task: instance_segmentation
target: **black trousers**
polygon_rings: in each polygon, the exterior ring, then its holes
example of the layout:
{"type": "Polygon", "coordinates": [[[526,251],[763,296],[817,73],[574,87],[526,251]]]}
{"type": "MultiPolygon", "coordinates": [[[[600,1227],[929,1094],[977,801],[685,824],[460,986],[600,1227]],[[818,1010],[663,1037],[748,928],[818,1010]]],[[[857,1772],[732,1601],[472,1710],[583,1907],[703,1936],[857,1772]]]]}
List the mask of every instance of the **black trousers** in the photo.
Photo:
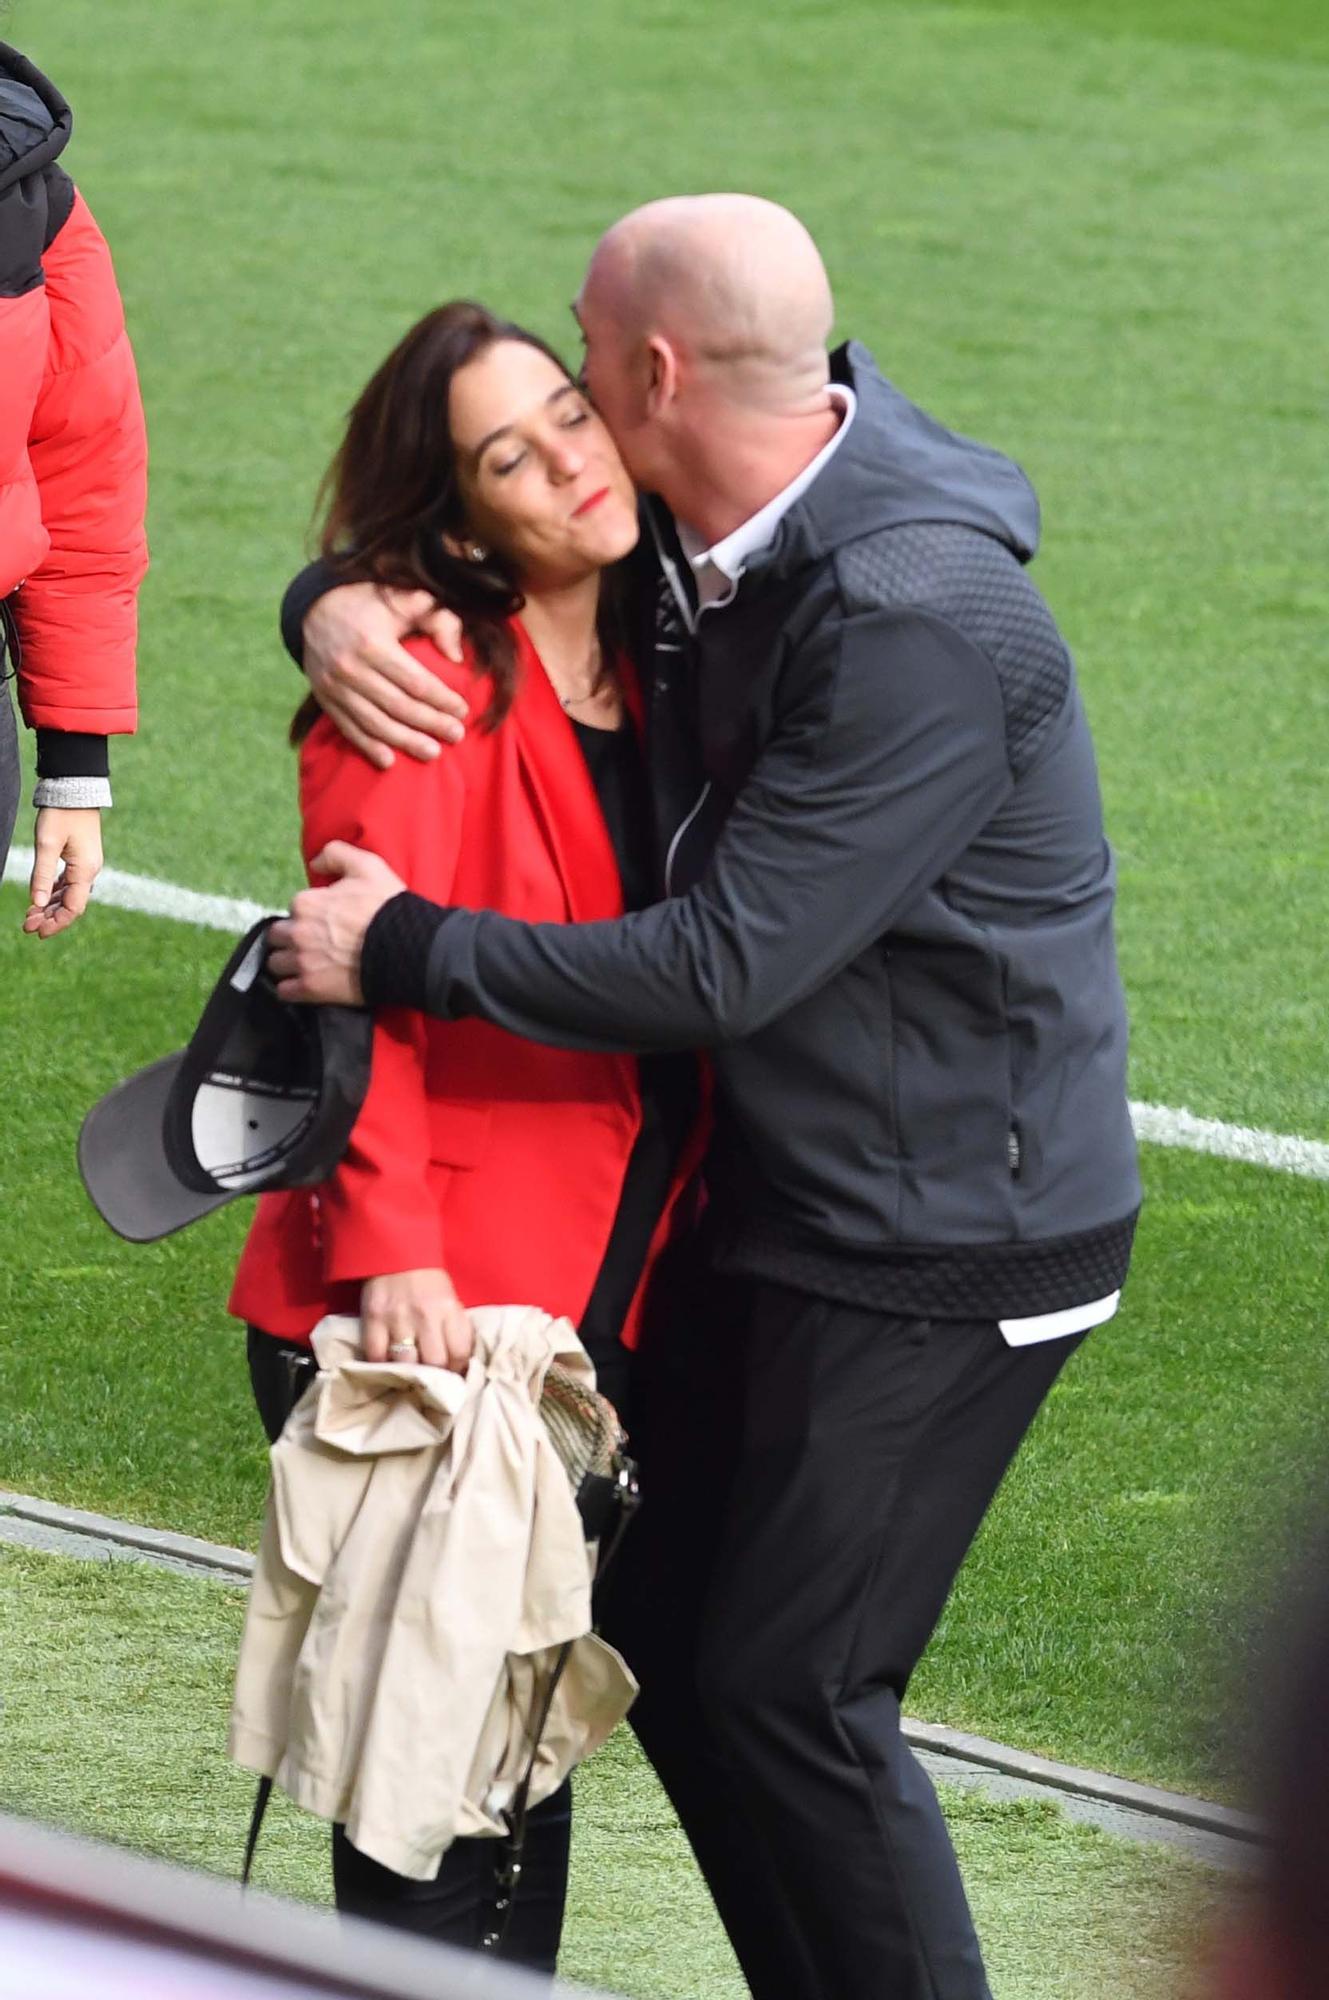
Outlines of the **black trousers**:
{"type": "MultiPolygon", "coordinates": [[[[434,1880],[422,1883],[399,1875],[357,1851],[338,1824],[332,1829],[332,1860],[335,1903],[340,1911],[462,1948],[478,1948],[495,1915],[502,1842],[495,1839],[461,1838],[446,1849],[434,1880]]],[[[567,1783],[529,1812],[523,1849],[521,1884],[495,1957],[553,1976],[560,1942],[566,1896],[571,1829],[571,1786],[567,1783]]],[[[251,1381],[261,1420],[270,1440],[278,1436],[292,1407],[315,1377],[311,1351],[251,1327],[247,1337],[251,1381]]]]}
{"type": "Polygon", "coordinates": [[[660,1285],[644,1334],[631,1408],[644,1500],[604,1594],[601,1629],[625,1653],[643,1685],[631,1719],[683,1822],[756,2000],[991,2000],[950,1838],[929,1781],[900,1733],[901,1701],[963,1558],[1019,1441],[1079,1337],[1011,1350],[991,1322],[906,1321],[763,1284],[710,1278],[696,1265],[660,1285]]]}

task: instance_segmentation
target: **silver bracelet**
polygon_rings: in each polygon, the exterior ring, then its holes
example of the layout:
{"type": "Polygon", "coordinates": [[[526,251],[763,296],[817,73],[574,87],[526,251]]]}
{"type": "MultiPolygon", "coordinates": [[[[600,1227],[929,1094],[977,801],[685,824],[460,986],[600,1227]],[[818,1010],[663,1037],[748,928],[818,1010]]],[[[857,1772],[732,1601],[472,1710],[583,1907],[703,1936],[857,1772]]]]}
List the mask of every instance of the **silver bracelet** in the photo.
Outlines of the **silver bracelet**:
{"type": "Polygon", "coordinates": [[[69,776],[65,777],[47,777],[39,779],[34,790],[32,802],[36,808],[90,809],[108,809],[113,805],[109,777],[69,776]]]}

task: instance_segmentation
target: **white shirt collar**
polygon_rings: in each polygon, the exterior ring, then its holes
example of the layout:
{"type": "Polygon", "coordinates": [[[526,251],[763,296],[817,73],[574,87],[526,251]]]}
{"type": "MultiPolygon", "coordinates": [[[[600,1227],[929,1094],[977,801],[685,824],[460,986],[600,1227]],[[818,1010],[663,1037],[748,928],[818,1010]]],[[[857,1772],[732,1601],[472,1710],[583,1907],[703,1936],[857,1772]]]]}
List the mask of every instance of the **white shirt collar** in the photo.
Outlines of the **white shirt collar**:
{"type": "Polygon", "coordinates": [[[751,556],[771,543],[781,522],[840,447],[856,414],[857,400],[853,389],[844,384],[828,384],[828,400],[843,411],[842,421],[824,447],[796,477],[769,502],[720,541],[706,547],[698,533],[682,520],[676,522],[680,544],[696,576],[701,609],[727,603],[734,594],[751,556]]]}

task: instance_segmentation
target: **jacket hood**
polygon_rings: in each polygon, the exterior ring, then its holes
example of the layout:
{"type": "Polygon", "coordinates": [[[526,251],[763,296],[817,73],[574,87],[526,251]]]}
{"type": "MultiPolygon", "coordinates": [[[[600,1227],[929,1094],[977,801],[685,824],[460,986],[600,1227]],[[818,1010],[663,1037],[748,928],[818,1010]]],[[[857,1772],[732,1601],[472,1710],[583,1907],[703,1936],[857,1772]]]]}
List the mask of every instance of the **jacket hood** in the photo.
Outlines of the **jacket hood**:
{"type": "Polygon", "coordinates": [[[72,130],[72,113],[67,102],[50,81],[13,47],[0,41],[0,191],[51,164],[65,148],[72,130]]]}
{"type": "MultiPolygon", "coordinates": [[[[1033,487],[1021,468],[1001,453],[944,427],[901,393],[883,376],[867,348],[851,341],[831,356],[831,379],[853,388],[858,406],[847,436],[824,470],[785,517],[766,561],[787,574],[823,557],[832,550],[889,528],[914,523],[964,524],[1001,542],[1025,563],[1035,554],[1039,537],[1039,507],[1033,487]]],[[[764,566],[760,555],[752,566],[764,566]]]]}

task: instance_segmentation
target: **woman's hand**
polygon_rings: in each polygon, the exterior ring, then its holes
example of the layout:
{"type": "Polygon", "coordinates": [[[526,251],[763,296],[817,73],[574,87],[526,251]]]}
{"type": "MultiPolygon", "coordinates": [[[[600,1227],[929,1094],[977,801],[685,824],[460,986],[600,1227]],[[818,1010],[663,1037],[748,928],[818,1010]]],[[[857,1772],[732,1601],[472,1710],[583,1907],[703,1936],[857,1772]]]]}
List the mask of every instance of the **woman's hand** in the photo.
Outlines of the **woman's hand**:
{"type": "Polygon", "coordinates": [[[447,1273],[440,1269],[420,1269],[375,1277],[364,1282],[361,1294],[362,1351],[367,1361],[414,1361],[464,1372],[473,1350],[473,1329],[447,1273]]]}
{"type": "Polygon", "coordinates": [[[24,932],[45,939],[66,931],[84,912],[103,863],[100,810],[93,808],[45,808],[39,810],[36,817],[35,856],[30,885],[30,904],[22,925],[24,932]]]}

